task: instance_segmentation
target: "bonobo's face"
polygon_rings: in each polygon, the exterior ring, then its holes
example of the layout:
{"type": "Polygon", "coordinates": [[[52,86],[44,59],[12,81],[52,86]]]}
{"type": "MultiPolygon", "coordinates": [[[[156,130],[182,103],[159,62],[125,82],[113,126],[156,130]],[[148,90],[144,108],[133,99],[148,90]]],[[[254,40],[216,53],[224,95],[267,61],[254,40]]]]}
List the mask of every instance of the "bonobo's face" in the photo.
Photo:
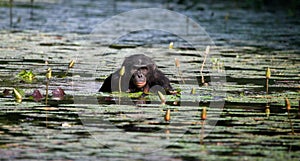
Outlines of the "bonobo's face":
{"type": "Polygon", "coordinates": [[[146,85],[147,81],[148,67],[146,66],[138,66],[140,67],[135,67],[131,70],[133,82],[136,86],[138,88],[142,88],[146,85]]]}

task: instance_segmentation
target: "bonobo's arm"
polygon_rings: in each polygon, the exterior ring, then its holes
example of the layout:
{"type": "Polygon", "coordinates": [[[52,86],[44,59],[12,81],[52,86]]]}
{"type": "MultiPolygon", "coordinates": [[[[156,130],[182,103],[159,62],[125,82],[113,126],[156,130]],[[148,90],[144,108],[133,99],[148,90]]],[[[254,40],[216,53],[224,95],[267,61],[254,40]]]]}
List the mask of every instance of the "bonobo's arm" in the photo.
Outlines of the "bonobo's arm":
{"type": "Polygon", "coordinates": [[[170,82],[169,80],[160,70],[156,69],[157,70],[154,70],[152,74],[154,75],[151,76],[150,74],[149,81],[148,83],[150,88],[153,86],[157,85],[161,86],[165,90],[167,94],[171,94],[175,92],[174,91],[171,85],[170,86],[170,82]]]}
{"type": "Polygon", "coordinates": [[[100,89],[99,88],[99,92],[112,92],[111,85],[112,78],[112,74],[110,74],[109,77],[106,78],[103,83],[100,89]]]}

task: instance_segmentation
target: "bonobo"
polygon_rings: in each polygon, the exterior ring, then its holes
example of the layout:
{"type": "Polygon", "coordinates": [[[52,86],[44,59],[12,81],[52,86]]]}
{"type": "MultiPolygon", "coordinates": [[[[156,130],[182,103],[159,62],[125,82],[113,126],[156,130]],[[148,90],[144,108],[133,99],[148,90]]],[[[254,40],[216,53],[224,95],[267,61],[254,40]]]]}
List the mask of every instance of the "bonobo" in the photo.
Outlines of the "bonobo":
{"type": "Polygon", "coordinates": [[[113,73],[107,77],[98,92],[106,92],[119,91],[119,81],[121,81],[121,91],[126,92],[136,92],[143,91],[146,95],[152,87],[157,85],[163,88],[166,92],[168,94],[174,93],[169,80],[157,67],[155,63],[148,57],[142,54],[133,55],[126,57],[122,65],[125,69],[124,75],[120,77],[120,69],[113,73]]]}

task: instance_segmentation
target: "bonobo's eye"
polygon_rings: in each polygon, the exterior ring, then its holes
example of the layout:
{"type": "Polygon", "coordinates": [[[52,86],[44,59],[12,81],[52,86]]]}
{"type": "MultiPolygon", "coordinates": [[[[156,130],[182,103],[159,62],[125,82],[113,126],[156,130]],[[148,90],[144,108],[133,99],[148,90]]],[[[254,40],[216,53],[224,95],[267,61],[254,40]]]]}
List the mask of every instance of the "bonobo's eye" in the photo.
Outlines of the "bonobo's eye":
{"type": "Polygon", "coordinates": [[[138,71],[140,69],[136,67],[133,67],[130,72],[132,73],[130,74],[132,74],[138,71]]]}
{"type": "Polygon", "coordinates": [[[145,76],[147,74],[149,69],[148,66],[134,65],[136,66],[133,66],[130,72],[132,73],[130,74],[133,74],[137,72],[138,71],[144,74],[145,76]]]}
{"type": "Polygon", "coordinates": [[[142,67],[138,69],[145,75],[148,73],[148,68],[146,67],[142,67]]]}

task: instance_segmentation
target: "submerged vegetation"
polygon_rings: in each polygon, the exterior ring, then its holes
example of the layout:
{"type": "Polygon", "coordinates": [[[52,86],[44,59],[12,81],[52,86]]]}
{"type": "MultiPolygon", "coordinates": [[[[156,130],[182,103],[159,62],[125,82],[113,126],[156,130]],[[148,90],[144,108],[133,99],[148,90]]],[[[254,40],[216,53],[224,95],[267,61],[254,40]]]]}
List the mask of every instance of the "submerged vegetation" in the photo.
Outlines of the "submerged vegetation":
{"type": "MultiPolygon", "coordinates": [[[[28,98],[26,99],[33,100],[36,102],[40,102],[44,97],[45,99],[45,103],[46,107],[48,105],[49,93],[50,80],[52,77],[52,69],[48,67],[46,74],[45,73],[46,82],[45,97],[41,94],[40,90],[36,89],[34,91],[32,94],[26,94],[23,90],[16,87],[14,88],[10,87],[5,88],[2,93],[3,98],[4,97],[8,97],[13,94],[14,98],[15,98],[16,102],[21,103],[23,99],[28,98]],[[10,89],[12,88],[12,92],[10,94],[10,89]]],[[[36,79],[36,75],[34,74],[32,70],[28,71],[24,70],[21,70],[17,75],[18,80],[14,80],[11,82],[16,82],[19,80],[20,83],[25,83],[25,87],[27,83],[31,84],[38,83],[38,79],[34,82],[32,81],[36,79]]],[[[65,93],[63,89],[59,87],[53,90],[52,91],[52,98],[60,100],[64,98],[65,93]]],[[[69,64],[68,68],[65,74],[66,76],[68,72],[71,67],[72,69],[76,61],[72,60],[69,64]]]]}

